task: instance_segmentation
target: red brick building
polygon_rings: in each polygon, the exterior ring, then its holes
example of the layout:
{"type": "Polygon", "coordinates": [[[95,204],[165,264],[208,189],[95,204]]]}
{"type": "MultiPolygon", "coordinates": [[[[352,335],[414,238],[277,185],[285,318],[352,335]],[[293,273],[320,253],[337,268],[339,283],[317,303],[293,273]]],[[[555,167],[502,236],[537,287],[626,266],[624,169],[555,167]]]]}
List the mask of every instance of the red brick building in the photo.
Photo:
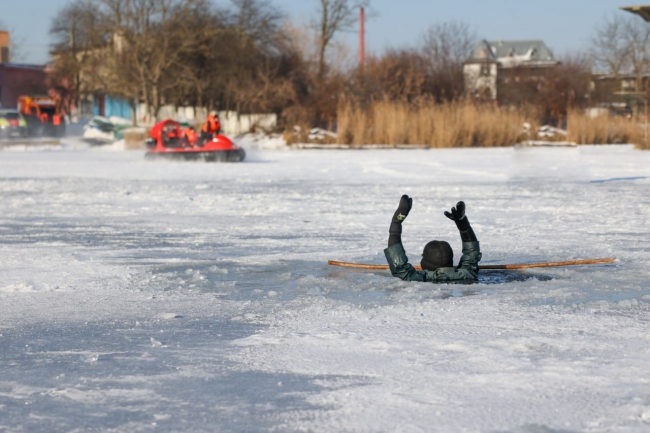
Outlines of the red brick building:
{"type": "Polygon", "coordinates": [[[4,31],[0,31],[0,107],[7,108],[16,108],[17,100],[20,95],[25,95],[46,94],[48,90],[47,79],[47,73],[44,65],[34,65],[12,64],[10,54],[10,36],[8,32],[4,31]]]}
{"type": "Polygon", "coordinates": [[[0,105],[4,108],[16,108],[17,102],[17,98],[22,95],[48,94],[47,77],[45,66],[39,65],[27,65],[7,63],[0,63],[0,105]]]}

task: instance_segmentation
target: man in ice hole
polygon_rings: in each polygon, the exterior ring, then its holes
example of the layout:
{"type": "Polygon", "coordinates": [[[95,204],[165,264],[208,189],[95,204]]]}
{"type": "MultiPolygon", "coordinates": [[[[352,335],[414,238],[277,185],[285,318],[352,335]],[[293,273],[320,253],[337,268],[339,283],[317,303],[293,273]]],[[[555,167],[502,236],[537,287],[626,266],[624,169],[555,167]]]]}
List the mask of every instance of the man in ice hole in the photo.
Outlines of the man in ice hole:
{"type": "Polygon", "coordinates": [[[479,268],[478,264],[482,256],[477,238],[465,214],[465,204],[461,200],[450,212],[444,211],[445,216],[455,222],[461,236],[463,254],[457,267],[453,266],[453,252],[451,247],[447,242],[434,240],[428,243],[424,248],[421,261],[422,271],[417,271],[408,261],[401,239],[402,223],[409,213],[412,207],[412,199],[407,195],[403,195],[398,208],[393,216],[389,231],[388,247],[384,252],[393,276],[406,281],[431,282],[477,281],[479,268]]]}

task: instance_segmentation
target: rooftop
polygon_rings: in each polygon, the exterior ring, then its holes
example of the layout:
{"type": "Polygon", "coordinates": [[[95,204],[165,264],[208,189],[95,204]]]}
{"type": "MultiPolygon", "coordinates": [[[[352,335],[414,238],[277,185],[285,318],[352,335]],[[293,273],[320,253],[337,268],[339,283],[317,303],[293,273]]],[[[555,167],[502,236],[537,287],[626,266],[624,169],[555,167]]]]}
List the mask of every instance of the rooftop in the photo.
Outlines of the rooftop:
{"type": "Polygon", "coordinates": [[[469,62],[497,62],[504,68],[520,66],[532,66],[543,67],[556,65],[558,63],[554,58],[552,52],[542,40],[494,41],[483,40],[475,46],[469,62]]]}
{"type": "Polygon", "coordinates": [[[646,21],[650,22],[650,6],[631,6],[627,7],[621,7],[621,9],[638,15],[644,19],[646,21]]]}
{"type": "Polygon", "coordinates": [[[33,70],[44,70],[46,66],[46,65],[23,64],[12,63],[0,63],[0,68],[24,69],[33,70]]]}

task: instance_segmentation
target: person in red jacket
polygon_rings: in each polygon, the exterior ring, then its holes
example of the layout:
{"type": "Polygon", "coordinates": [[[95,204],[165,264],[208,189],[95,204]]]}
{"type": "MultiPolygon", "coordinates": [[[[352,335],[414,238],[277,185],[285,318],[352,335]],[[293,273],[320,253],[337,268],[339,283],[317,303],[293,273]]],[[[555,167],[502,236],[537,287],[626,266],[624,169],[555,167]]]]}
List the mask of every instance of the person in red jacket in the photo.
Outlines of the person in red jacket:
{"type": "Polygon", "coordinates": [[[203,126],[201,130],[201,141],[204,143],[209,141],[220,132],[221,128],[220,120],[217,114],[210,114],[207,120],[203,126]]]}

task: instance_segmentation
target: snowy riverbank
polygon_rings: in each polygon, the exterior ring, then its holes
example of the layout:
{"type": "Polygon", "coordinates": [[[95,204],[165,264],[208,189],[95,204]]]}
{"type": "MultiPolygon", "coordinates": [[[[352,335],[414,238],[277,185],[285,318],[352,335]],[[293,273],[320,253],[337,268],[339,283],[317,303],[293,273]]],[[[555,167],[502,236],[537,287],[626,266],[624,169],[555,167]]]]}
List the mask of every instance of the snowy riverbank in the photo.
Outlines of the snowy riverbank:
{"type": "Polygon", "coordinates": [[[250,151],[242,164],[151,163],[144,160],[142,152],[115,152],[70,142],[59,148],[0,152],[0,380],[0,431],[116,430],[121,431],[237,431],[646,432],[650,426],[650,341],[647,336],[650,313],[650,230],[650,154],[625,146],[605,147],[342,151],[322,150],[250,151]],[[415,263],[424,244],[434,238],[447,239],[459,254],[458,232],[441,213],[463,198],[484,252],[483,264],[616,257],[616,265],[484,274],[479,285],[407,284],[380,272],[368,273],[327,267],[327,259],[382,263],[390,218],[403,192],[414,196],[414,207],[404,227],[405,248],[415,263]]]}

